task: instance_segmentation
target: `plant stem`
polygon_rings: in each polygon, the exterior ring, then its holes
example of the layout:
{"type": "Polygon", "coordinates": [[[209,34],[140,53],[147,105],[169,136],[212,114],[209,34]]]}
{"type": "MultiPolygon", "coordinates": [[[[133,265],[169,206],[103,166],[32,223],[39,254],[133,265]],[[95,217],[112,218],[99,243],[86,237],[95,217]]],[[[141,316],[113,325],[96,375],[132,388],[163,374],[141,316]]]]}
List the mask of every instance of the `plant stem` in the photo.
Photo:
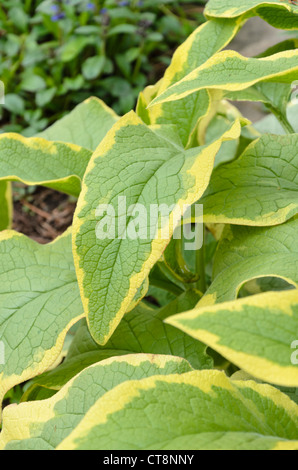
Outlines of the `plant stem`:
{"type": "Polygon", "coordinates": [[[280,115],[279,118],[278,118],[283,127],[287,132],[289,134],[295,134],[295,130],[294,129],[286,117],[282,115],[280,115]]]}
{"type": "Polygon", "coordinates": [[[163,281],[159,280],[152,279],[151,281],[150,279],[150,285],[157,287],[173,294],[178,297],[179,296],[184,292],[180,287],[170,282],[163,281]]]}
{"type": "Polygon", "coordinates": [[[205,251],[204,234],[205,228],[203,231],[203,244],[201,248],[201,249],[196,251],[196,271],[197,273],[200,277],[196,284],[197,288],[200,292],[205,293],[206,291],[205,267],[205,251]]]}
{"type": "Polygon", "coordinates": [[[295,131],[290,122],[288,121],[287,116],[282,113],[277,109],[273,106],[267,105],[266,107],[271,111],[278,120],[282,126],[288,134],[295,134],[295,131]]]}

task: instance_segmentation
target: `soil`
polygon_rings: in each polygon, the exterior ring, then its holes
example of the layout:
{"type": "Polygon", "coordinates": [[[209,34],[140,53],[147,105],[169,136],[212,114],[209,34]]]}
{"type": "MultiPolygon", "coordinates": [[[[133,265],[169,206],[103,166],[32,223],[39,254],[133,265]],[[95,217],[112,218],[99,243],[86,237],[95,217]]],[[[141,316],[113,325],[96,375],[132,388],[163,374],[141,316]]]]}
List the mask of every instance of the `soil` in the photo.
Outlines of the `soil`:
{"type": "Polygon", "coordinates": [[[42,187],[37,187],[32,194],[26,194],[20,198],[18,190],[26,188],[19,184],[14,186],[14,206],[13,229],[26,235],[33,239],[39,243],[44,244],[51,242],[65,231],[72,223],[73,215],[77,204],[68,196],[50,189],[42,187]]]}

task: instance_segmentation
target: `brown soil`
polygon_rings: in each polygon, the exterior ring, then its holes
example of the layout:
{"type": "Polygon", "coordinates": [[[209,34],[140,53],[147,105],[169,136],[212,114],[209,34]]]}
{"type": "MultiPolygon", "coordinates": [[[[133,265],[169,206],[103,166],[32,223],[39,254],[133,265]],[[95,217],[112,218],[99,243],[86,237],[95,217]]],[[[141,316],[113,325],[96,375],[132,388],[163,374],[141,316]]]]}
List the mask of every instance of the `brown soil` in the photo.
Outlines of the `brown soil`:
{"type": "MultiPolygon", "coordinates": [[[[33,239],[39,243],[44,244],[51,242],[65,231],[72,223],[73,215],[76,205],[76,203],[68,196],[47,188],[41,187],[36,187],[35,191],[31,194],[27,194],[20,196],[19,192],[14,191],[14,206],[13,229],[26,235],[33,239]]],[[[22,185],[16,185],[15,189],[19,190],[22,185]]]]}

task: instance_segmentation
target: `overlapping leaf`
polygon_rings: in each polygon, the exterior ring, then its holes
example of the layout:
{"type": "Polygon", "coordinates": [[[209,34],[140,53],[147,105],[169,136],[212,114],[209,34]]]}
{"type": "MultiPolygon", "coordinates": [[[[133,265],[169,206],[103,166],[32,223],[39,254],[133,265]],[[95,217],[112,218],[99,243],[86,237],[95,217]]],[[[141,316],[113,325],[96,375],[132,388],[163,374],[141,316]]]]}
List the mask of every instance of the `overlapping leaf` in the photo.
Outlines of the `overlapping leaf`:
{"type": "Polygon", "coordinates": [[[143,303],[139,304],[134,310],[125,315],[115,333],[105,346],[101,347],[92,340],[86,324],[82,324],[73,341],[66,359],[59,367],[40,376],[33,380],[23,397],[23,401],[39,399],[47,393],[49,397],[62,387],[75,375],[92,364],[114,356],[135,353],[145,353],[171,355],[185,358],[195,369],[203,369],[212,368],[212,360],[206,353],[206,346],[174,328],[164,324],[164,319],[171,315],[194,308],[200,297],[196,291],[190,290],[162,309],[154,309],[143,303]]]}
{"type": "Polygon", "coordinates": [[[203,306],[236,299],[241,286],[246,282],[257,277],[280,277],[295,287],[298,287],[298,241],[297,237],[298,219],[295,218],[281,225],[267,228],[257,228],[234,226],[227,226],[217,250],[214,263],[213,282],[199,305],[203,306]]]}
{"type": "MultiPolygon", "coordinates": [[[[298,405],[298,388],[280,386],[276,386],[281,392],[289,396],[289,398],[293,401],[298,405]]],[[[231,376],[231,379],[236,380],[244,380],[242,381],[252,380],[256,381],[259,383],[265,383],[261,381],[256,379],[252,376],[246,372],[242,371],[244,370],[239,370],[231,376]]]]}
{"type": "Polygon", "coordinates": [[[5,133],[0,136],[0,181],[20,181],[29,185],[43,185],[71,195],[78,196],[81,189],[81,181],[92,153],[91,151],[77,145],[58,142],[50,142],[40,138],[26,138],[16,134],[5,133]]]}
{"type": "Polygon", "coordinates": [[[101,101],[98,98],[92,97],[77,106],[74,110],[58,121],[49,128],[37,135],[49,141],[58,141],[75,144],[90,150],[95,150],[106,134],[119,118],[116,114],[101,101]]]}
{"type": "MultiPolygon", "coordinates": [[[[149,274],[150,270],[159,259],[170,240],[164,233],[167,232],[171,236],[177,224],[177,211],[197,201],[207,187],[214,163],[214,159],[223,141],[239,137],[241,125],[236,121],[226,133],[210,145],[196,148],[185,151],[168,140],[163,138],[150,129],[132,112],[118,121],[107,135],[93,155],[85,175],[82,190],[74,219],[74,249],[76,269],[84,308],[93,337],[100,344],[105,344],[123,317],[139,288],[149,274]],[[132,227],[136,231],[134,216],[126,218],[119,206],[119,196],[125,197],[126,208],[140,203],[148,216],[153,205],[166,205],[170,208],[168,216],[152,228],[152,222],[148,222],[147,227],[142,226],[143,235],[132,237],[126,236],[126,230],[132,227]],[[108,204],[113,207],[115,214],[115,221],[122,221],[121,228],[105,238],[102,234],[98,237],[98,225],[108,220],[101,213],[97,219],[98,208],[108,204]]],[[[109,219],[110,227],[113,220],[109,219]]]]}
{"type": "MultiPolygon", "coordinates": [[[[205,133],[205,142],[206,144],[210,143],[214,140],[220,135],[230,126],[231,122],[227,117],[222,115],[218,114],[211,120],[205,133]]],[[[223,143],[221,148],[216,157],[214,167],[215,168],[221,164],[232,160],[236,157],[240,139],[236,139],[231,141],[223,143]]]]}
{"type": "MultiPolygon", "coordinates": [[[[144,379],[124,382],[102,396],[86,414],[73,432],[58,446],[59,450],[85,449],[118,450],[201,450],[205,449],[220,450],[298,450],[298,406],[285,395],[268,385],[259,385],[252,381],[245,382],[229,380],[224,373],[216,371],[192,371],[181,375],[157,376],[144,379]]],[[[12,408],[12,424],[16,422],[16,414],[12,408]]]]}
{"type": "MultiPolygon", "coordinates": [[[[264,103],[268,110],[275,115],[286,132],[287,133],[293,133],[294,130],[287,118],[287,109],[292,89],[292,83],[261,82],[247,89],[229,92],[225,92],[225,98],[234,101],[245,101],[260,102],[264,103]]],[[[289,39],[269,48],[257,58],[262,58],[269,57],[275,54],[286,51],[293,51],[298,48],[298,39],[289,39]]],[[[268,132],[267,128],[265,132],[268,132]]]]}
{"type": "Polygon", "coordinates": [[[235,20],[216,20],[207,22],[195,30],[193,34],[178,48],[174,55],[171,63],[159,85],[158,90],[152,90],[151,94],[147,93],[141,96],[144,102],[142,117],[146,113],[148,124],[174,124],[184,146],[190,143],[193,137],[194,132],[198,127],[198,123],[205,118],[208,120],[207,115],[212,116],[213,110],[212,98],[206,90],[201,91],[195,95],[187,97],[175,103],[164,103],[159,106],[145,110],[145,106],[149,104],[154,97],[161,94],[172,85],[179,81],[187,75],[193,70],[200,66],[216,53],[225,47],[234,37],[243,23],[241,19],[235,20]]]}
{"type": "Polygon", "coordinates": [[[182,374],[191,370],[190,364],[182,359],[172,357],[140,354],[109,359],[87,368],[66,385],[52,398],[48,400],[22,404],[16,407],[5,408],[3,415],[3,430],[0,436],[0,449],[11,450],[53,450],[77,427],[88,411],[92,409],[95,403],[109,391],[124,382],[132,380],[139,380],[145,377],[172,374],[182,374]],[[18,425],[22,421],[22,426],[18,425]]]}
{"type": "Polygon", "coordinates": [[[204,205],[204,217],[206,222],[239,224],[244,225],[262,226],[280,224],[294,216],[298,211],[298,134],[279,136],[266,134],[252,143],[236,161],[221,166],[214,171],[208,188],[200,202],[204,205]]]}
{"type": "Polygon", "coordinates": [[[247,298],[203,308],[199,308],[168,318],[166,322],[181,329],[195,338],[205,343],[233,363],[260,380],[289,387],[298,387],[298,368],[291,362],[292,352],[291,345],[297,340],[298,322],[298,289],[285,292],[266,293],[247,298]]]}
{"type": "Polygon", "coordinates": [[[247,58],[234,51],[224,51],[216,54],[199,67],[170,87],[154,99],[149,106],[154,106],[158,104],[179,100],[203,89],[216,90],[221,90],[229,92],[243,90],[263,81],[269,81],[287,83],[291,83],[297,79],[298,67],[298,50],[291,50],[278,53],[268,57],[262,58],[247,58]]]}
{"type": "Polygon", "coordinates": [[[205,10],[205,15],[209,18],[232,18],[245,14],[249,17],[258,15],[273,26],[280,29],[295,30],[298,28],[298,6],[295,1],[287,0],[224,0],[209,0],[205,10]]]}
{"type": "Polygon", "coordinates": [[[83,309],[79,294],[73,262],[69,232],[51,244],[43,246],[13,231],[6,231],[0,234],[0,338],[3,343],[5,356],[4,364],[0,365],[0,402],[7,391],[14,386],[27,380],[47,370],[56,360],[62,348],[65,336],[70,326],[82,317],[83,309]]]}

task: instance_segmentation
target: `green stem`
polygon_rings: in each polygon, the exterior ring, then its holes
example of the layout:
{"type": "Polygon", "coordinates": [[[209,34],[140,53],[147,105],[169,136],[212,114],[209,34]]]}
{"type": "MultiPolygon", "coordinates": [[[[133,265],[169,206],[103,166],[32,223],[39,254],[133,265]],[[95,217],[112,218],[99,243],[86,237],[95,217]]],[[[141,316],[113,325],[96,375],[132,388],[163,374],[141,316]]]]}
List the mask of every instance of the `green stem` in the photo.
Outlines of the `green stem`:
{"type": "MultiPolygon", "coordinates": [[[[204,241],[203,239],[203,244],[201,249],[196,251],[196,271],[199,276],[199,279],[196,284],[197,288],[200,292],[204,293],[206,292],[206,288],[205,267],[205,246],[204,241]]],[[[204,229],[203,232],[204,234],[204,229]]]]}
{"type": "Polygon", "coordinates": [[[277,113],[275,115],[281,124],[288,134],[295,134],[295,130],[294,129],[288,120],[284,115],[277,113]]]}
{"type": "Polygon", "coordinates": [[[288,134],[295,134],[295,131],[290,122],[288,121],[287,116],[282,113],[277,109],[273,106],[267,105],[267,107],[274,115],[278,120],[282,126],[288,134]]]}
{"type": "Polygon", "coordinates": [[[184,291],[178,286],[177,286],[170,282],[163,281],[152,279],[154,280],[150,280],[150,285],[157,287],[173,294],[176,296],[180,296],[184,291]]]}

